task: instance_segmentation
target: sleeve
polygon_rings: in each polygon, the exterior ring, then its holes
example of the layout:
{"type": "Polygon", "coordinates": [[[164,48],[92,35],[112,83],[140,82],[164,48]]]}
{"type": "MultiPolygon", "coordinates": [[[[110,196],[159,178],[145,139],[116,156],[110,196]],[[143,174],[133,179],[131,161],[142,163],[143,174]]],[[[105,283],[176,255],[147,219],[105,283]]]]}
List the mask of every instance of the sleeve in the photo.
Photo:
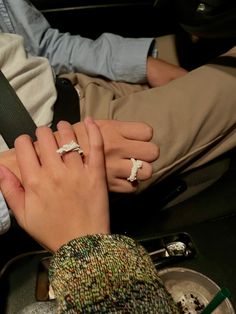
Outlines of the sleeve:
{"type": "Polygon", "coordinates": [[[11,222],[10,219],[9,211],[4,198],[1,192],[0,193],[0,235],[6,232],[7,232],[10,227],[11,222]]]}
{"type": "Polygon", "coordinates": [[[23,36],[25,40],[26,49],[30,54],[48,58],[57,75],[68,72],[79,72],[94,76],[100,75],[108,78],[112,80],[123,81],[134,83],[139,83],[146,82],[146,62],[149,49],[154,38],[125,38],[115,34],[107,33],[103,34],[95,40],[68,33],[60,33],[59,30],[51,28],[48,22],[40,12],[27,0],[6,0],[8,13],[15,32],[23,36]]]}
{"type": "Polygon", "coordinates": [[[59,313],[118,313],[118,311],[123,313],[140,313],[157,313],[161,314],[178,313],[177,307],[170,295],[165,289],[149,256],[143,248],[133,240],[127,237],[119,235],[93,235],[73,240],[58,250],[52,260],[49,270],[49,276],[51,285],[59,304],[59,313]]]}

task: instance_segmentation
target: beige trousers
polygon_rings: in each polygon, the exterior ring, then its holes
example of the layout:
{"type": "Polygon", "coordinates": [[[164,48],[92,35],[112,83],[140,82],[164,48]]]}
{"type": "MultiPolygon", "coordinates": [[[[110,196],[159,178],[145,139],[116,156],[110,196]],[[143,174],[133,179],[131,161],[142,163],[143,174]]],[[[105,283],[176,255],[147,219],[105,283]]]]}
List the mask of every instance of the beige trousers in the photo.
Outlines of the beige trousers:
{"type": "MultiPolygon", "coordinates": [[[[203,170],[203,176],[199,176],[199,168],[236,146],[236,68],[208,64],[192,71],[185,76],[177,79],[162,87],[150,88],[145,85],[136,85],[114,82],[99,78],[94,78],[81,74],[74,74],[70,77],[79,91],[81,100],[81,118],[89,115],[97,119],[113,119],[125,121],[140,121],[145,122],[152,126],[154,131],[153,142],[160,146],[160,157],[153,165],[153,175],[151,179],[140,184],[140,191],[152,183],[157,182],[177,171],[188,174],[190,170],[192,178],[195,168],[197,170],[195,178],[190,180],[190,185],[197,186],[200,190],[220,176],[225,170],[225,164],[218,164],[207,174],[203,170]]],[[[162,47],[162,40],[157,40],[161,58],[171,61],[176,62],[177,58],[174,49],[173,40],[169,37],[164,37],[162,47]]],[[[236,57],[236,48],[231,50],[228,54],[236,57]]],[[[195,194],[195,187],[191,193],[195,194]]]]}

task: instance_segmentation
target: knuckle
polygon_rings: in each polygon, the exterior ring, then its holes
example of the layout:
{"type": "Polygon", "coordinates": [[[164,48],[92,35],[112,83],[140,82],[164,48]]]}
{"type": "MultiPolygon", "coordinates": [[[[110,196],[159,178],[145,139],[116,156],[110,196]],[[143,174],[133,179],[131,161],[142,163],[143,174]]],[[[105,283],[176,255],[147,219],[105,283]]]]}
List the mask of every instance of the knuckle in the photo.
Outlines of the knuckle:
{"type": "Polygon", "coordinates": [[[24,135],[20,135],[20,136],[16,138],[15,142],[15,146],[16,145],[24,143],[30,139],[30,136],[26,134],[22,134],[24,135]]]}
{"type": "Polygon", "coordinates": [[[146,142],[145,144],[144,153],[143,160],[147,161],[148,162],[152,162],[158,159],[160,155],[160,147],[155,144],[151,142],[146,142]]]}
{"type": "Polygon", "coordinates": [[[102,143],[95,142],[97,143],[93,143],[92,146],[94,150],[98,152],[103,150],[103,146],[102,143]]]}
{"type": "Polygon", "coordinates": [[[153,135],[153,129],[149,124],[145,123],[143,123],[144,133],[142,134],[145,134],[146,140],[148,140],[152,139],[153,135]]]}
{"type": "Polygon", "coordinates": [[[147,178],[151,178],[151,177],[153,173],[153,169],[151,165],[152,164],[148,164],[147,166],[146,173],[147,178]]]}
{"type": "Polygon", "coordinates": [[[152,159],[155,160],[159,158],[160,154],[160,150],[159,146],[156,146],[158,145],[152,143],[152,147],[151,151],[150,156],[152,156],[152,159]]]}
{"type": "Polygon", "coordinates": [[[151,178],[151,177],[153,173],[153,169],[151,164],[150,163],[146,163],[145,161],[143,168],[143,170],[144,171],[140,172],[140,178],[141,176],[143,181],[144,180],[151,178]]]}
{"type": "MultiPolygon", "coordinates": [[[[51,182],[55,184],[57,186],[61,185],[60,184],[63,180],[63,176],[60,171],[55,171],[51,170],[50,177],[51,182]]],[[[73,178],[73,174],[71,172],[71,179],[73,178]]]]}
{"type": "Polygon", "coordinates": [[[45,125],[46,126],[41,126],[37,127],[36,132],[36,136],[37,136],[43,133],[49,129],[49,127],[45,125]]]}
{"type": "Polygon", "coordinates": [[[40,181],[37,176],[31,176],[27,178],[26,183],[25,183],[27,187],[30,187],[30,189],[35,190],[37,190],[38,186],[39,188],[39,183],[40,181]]]}

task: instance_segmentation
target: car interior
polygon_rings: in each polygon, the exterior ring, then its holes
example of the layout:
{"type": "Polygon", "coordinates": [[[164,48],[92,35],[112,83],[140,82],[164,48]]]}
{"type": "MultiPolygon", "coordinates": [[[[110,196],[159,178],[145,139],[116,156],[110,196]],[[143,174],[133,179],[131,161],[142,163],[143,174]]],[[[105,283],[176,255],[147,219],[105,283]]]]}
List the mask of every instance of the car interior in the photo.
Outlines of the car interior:
{"type": "MultiPolygon", "coordinates": [[[[229,166],[222,176],[198,193],[186,198],[181,198],[182,193],[188,189],[188,185],[179,173],[174,174],[137,195],[110,195],[111,224],[113,233],[121,233],[135,238],[146,248],[158,269],[163,269],[167,267],[184,267],[192,269],[205,275],[215,282],[220,287],[227,287],[231,294],[230,300],[236,310],[236,282],[234,273],[236,261],[236,150],[234,149],[210,163],[206,168],[213,166],[216,172],[221,162],[227,161],[229,166]],[[180,252],[176,250],[173,254],[166,254],[170,245],[177,243],[184,245],[185,250],[180,252]]],[[[236,44],[236,23],[234,18],[229,17],[225,12],[231,12],[235,18],[236,14],[235,6],[232,1],[217,1],[219,7],[212,6],[213,1],[203,1],[206,17],[202,16],[201,25],[199,15],[194,16],[194,12],[199,8],[199,1],[173,0],[108,0],[104,2],[100,0],[32,0],[31,2],[45,15],[52,27],[57,28],[62,32],[69,32],[94,39],[104,32],[110,32],[126,37],[156,37],[169,34],[176,34],[177,44],[187,49],[179,49],[179,59],[182,66],[189,70],[207,62],[236,44]],[[201,39],[195,43],[191,40],[194,33],[201,39]],[[223,32],[222,24],[227,26],[223,32]]],[[[12,216],[12,223],[9,231],[0,236],[0,243],[2,250],[0,256],[0,313],[12,314],[18,313],[27,305],[36,301],[49,301],[49,297],[47,273],[47,262],[50,255],[21,229],[12,216]]]]}

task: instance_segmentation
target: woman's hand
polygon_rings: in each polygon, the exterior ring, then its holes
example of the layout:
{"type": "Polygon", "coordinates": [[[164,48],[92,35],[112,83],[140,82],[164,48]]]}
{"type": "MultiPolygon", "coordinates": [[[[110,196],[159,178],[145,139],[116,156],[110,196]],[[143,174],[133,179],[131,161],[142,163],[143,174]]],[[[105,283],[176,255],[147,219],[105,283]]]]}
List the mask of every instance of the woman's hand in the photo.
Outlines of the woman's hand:
{"type": "Polygon", "coordinates": [[[57,141],[49,127],[39,127],[36,133],[38,141],[37,152],[28,135],[20,136],[15,143],[16,156],[21,176],[22,182],[10,171],[4,166],[0,166],[0,187],[7,202],[14,214],[20,226],[42,245],[52,251],[58,250],[62,245],[75,238],[90,234],[109,233],[109,220],[108,197],[104,156],[103,149],[103,140],[98,126],[89,117],[85,121],[85,127],[88,134],[89,153],[84,162],[78,152],[69,152],[62,156],[56,152],[59,147],[76,139],[72,126],[66,122],[59,122],[57,141]]]}

